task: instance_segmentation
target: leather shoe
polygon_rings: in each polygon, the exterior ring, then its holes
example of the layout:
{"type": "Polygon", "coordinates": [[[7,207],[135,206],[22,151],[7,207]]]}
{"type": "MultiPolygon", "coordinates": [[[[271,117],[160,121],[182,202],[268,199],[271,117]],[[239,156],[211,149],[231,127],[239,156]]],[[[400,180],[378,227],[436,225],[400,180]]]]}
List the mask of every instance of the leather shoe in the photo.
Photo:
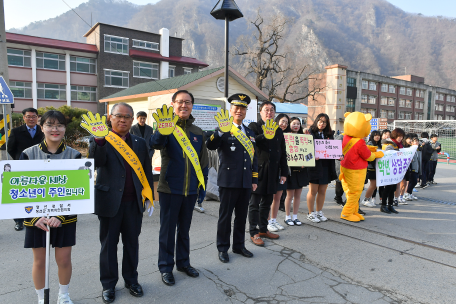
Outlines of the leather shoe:
{"type": "Polygon", "coordinates": [[[273,239],[277,239],[279,238],[279,234],[275,234],[270,232],[270,231],[265,232],[267,233],[261,233],[260,231],[259,235],[260,237],[265,238],[273,239]]]}
{"type": "Polygon", "coordinates": [[[360,209],[358,211],[359,214],[363,215],[367,214],[365,212],[360,209]]]}
{"type": "Polygon", "coordinates": [[[103,303],[110,303],[114,302],[116,297],[115,296],[115,288],[108,288],[110,289],[103,290],[102,293],[102,297],[103,303]]]}
{"type": "Polygon", "coordinates": [[[132,284],[129,284],[125,283],[125,288],[129,289],[130,294],[136,297],[142,297],[144,293],[143,294],[143,290],[140,284],[136,283],[132,284]]]}
{"type": "Polygon", "coordinates": [[[259,246],[264,246],[264,241],[260,238],[259,234],[257,234],[252,237],[250,237],[252,242],[256,245],[259,246]]]}
{"type": "Polygon", "coordinates": [[[220,252],[218,253],[219,259],[220,261],[224,263],[228,263],[229,261],[229,256],[227,252],[220,252]]]}
{"type": "Polygon", "coordinates": [[[177,267],[177,270],[181,272],[185,272],[188,276],[193,277],[197,277],[199,276],[199,272],[193,267],[190,264],[189,266],[181,267],[177,267]]]}
{"type": "Polygon", "coordinates": [[[380,207],[380,211],[388,214],[391,214],[391,212],[388,208],[388,207],[383,205],[380,207]]]}
{"type": "Polygon", "coordinates": [[[24,229],[23,223],[16,223],[15,227],[13,228],[17,231],[20,231],[24,229]]]}
{"type": "Polygon", "coordinates": [[[395,210],[393,206],[388,206],[388,210],[392,213],[398,214],[399,212],[395,210]]]}
{"type": "Polygon", "coordinates": [[[233,253],[240,254],[245,257],[251,258],[252,256],[253,258],[253,254],[244,247],[245,248],[237,249],[238,250],[233,249],[233,253]]]}
{"type": "Polygon", "coordinates": [[[162,280],[165,284],[169,286],[173,286],[175,284],[175,280],[173,275],[172,272],[168,272],[170,273],[163,273],[161,274],[162,278],[162,280]]]}

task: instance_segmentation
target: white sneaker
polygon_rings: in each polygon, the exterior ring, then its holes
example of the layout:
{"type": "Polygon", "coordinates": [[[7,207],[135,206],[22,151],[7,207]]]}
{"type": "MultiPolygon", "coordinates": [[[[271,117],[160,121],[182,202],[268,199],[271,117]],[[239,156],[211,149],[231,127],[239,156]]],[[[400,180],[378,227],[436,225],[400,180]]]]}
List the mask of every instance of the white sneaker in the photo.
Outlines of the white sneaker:
{"type": "Polygon", "coordinates": [[[293,223],[292,219],[286,219],[284,220],[286,224],[290,226],[294,226],[294,221],[293,223]]]}
{"type": "Polygon", "coordinates": [[[364,198],[363,202],[361,203],[365,206],[367,205],[365,204],[370,204],[369,198],[364,198]]]}
{"type": "Polygon", "coordinates": [[[61,294],[59,293],[58,297],[57,304],[74,304],[71,300],[69,296],[69,293],[61,294]]]}
{"type": "Polygon", "coordinates": [[[267,225],[267,229],[271,232],[277,232],[279,229],[273,224],[275,223],[272,223],[267,225]]]}
{"type": "Polygon", "coordinates": [[[194,208],[194,210],[199,211],[197,212],[204,213],[205,211],[205,210],[202,206],[198,205],[197,204],[194,208]]]}
{"type": "Polygon", "coordinates": [[[280,224],[276,221],[272,223],[274,224],[273,225],[279,230],[284,230],[285,228],[280,224]]]}
{"type": "Polygon", "coordinates": [[[409,193],[405,193],[403,197],[405,199],[403,200],[409,201],[413,200],[412,199],[410,194],[409,193]]]}
{"type": "Polygon", "coordinates": [[[311,221],[311,222],[318,223],[320,222],[320,220],[317,215],[315,211],[307,215],[307,219],[311,221]]]}
{"type": "Polygon", "coordinates": [[[373,206],[374,208],[376,205],[376,198],[374,197],[371,198],[371,203],[373,206]]]}
{"type": "Polygon", "coordinates": [[[324,215],[322,211],[317,211],[317,215],[318,219],[322,222],[324,222],[328,220],[324,215]]]}
{"type": "Polygon", "coordinates": [[[375,203],[374,203],[368,199],[365,199],[363,203],[364,206],[369,207],[375,207],[375,203]]]}
{"type": "Polygon", "coordinates": [[[412,194],[411,197],[413,200],[418,200],[418,198],[412,194]]]}
{"type": "Polygon", "coordinates": [[[398,203],[401,205],[408,205],[407,201],[404,199],[400,199],[402,200],[398,200],[398,203]]]}

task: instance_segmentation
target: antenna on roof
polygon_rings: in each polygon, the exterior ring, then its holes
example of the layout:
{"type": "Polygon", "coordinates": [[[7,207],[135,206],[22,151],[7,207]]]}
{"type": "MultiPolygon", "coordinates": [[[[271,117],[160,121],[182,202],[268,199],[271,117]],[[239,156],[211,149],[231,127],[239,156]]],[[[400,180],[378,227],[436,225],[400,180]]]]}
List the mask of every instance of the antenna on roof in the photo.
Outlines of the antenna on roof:
{"type": "Polygon", "coordinates": [[[92,19],[92,11],[91,14],[91,21],[90,26],[92,27],[93,26],[92,19]]]}

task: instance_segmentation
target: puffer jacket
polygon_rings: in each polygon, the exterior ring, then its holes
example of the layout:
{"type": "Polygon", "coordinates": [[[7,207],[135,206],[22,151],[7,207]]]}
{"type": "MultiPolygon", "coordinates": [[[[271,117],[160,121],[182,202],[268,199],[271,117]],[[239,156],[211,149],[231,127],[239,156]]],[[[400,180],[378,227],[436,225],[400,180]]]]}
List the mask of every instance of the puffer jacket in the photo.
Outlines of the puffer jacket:
{"type": "Polygon", "coordinates": [[[399,147],[390,139],[383,139],[381,142],[382,146],[382,150],[386,151],[393,150],[399,150],[399,147]]]}

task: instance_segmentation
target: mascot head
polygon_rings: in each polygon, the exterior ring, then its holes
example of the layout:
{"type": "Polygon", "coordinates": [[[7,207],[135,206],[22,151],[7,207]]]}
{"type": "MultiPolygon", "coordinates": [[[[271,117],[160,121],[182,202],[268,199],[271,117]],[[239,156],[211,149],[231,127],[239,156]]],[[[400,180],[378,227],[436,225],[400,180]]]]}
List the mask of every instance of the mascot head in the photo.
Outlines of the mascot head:
{"type": "Polygon", "coordinates": [[[370,121],[372,118],[371,114],[364,114],[360,112],[345,112],[344,133],[346,135],[357,138],[363,138],[369,135],[371,128],[370,121]]]}

